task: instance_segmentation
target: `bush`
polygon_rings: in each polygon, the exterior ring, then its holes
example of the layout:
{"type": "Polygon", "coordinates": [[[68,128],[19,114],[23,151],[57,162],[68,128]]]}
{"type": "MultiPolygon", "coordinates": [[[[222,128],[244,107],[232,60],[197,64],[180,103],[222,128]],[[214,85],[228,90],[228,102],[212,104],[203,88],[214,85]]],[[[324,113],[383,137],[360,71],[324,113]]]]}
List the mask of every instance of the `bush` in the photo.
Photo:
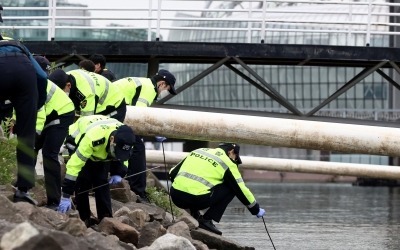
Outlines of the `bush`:
{"type": "Polygon", "coordinates": [[[15,170],[17,165],[16,160],[16,146],[17,142],[16,139],[12,139],[0,138],[0,185],[10,184],[13,179],[14,177],[15,179],[15,170]]]}
{"type": "Polygon", "coordinates": [[[171,203],[172,205],[173,216],[180,216],[182,213],[178,207],[176,205],[172,203],[172,200],[170,203],[169,195],[166,191],[157,189],[156,187],[147,187],[146,191],[151,202],[155,203],[158,206],[162,208],[171,213],[171,203]]]}

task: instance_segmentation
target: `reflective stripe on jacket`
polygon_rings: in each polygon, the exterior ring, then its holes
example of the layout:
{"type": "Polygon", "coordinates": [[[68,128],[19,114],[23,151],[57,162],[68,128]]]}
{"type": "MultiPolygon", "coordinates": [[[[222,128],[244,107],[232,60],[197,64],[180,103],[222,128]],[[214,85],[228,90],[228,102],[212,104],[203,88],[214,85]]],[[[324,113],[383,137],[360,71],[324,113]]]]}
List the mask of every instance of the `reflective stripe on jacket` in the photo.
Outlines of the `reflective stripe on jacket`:
{"type": "Polygon", "coordinates": [[[77,69],[70,71],[66,73],[74,76],[76,83],[77,91],[81,92],[80,93],[80,107],[81,115],[84,116],[96,114],[100,113],[106,110],[108,106],[115,107],[119,107],[124,99],[124,97],[117,87],[112,84],[108,79],[101,75],[81,69],[77,69]]]}
{"type": "Polygon", "coordinates": [[[202,148],[193,151],[180,163],[180,167],[178,172],[174,178],[172,186],[176,189],[194,195],[201,195],[209,193],[213,187],[225,181],[228,181],[238,186],[236,196],[245,198],[242,202],[251,209],[256,203],[254,196],[246,186],[236,164],[228,157],[223,149],[219,148],[211,149],[213,148],[202,148]],[[226,171],[230,171],[231,175],[226,175],[226,171]],[[227,180],[223,178],[234,178],[234,180],[227,180]]]}
{"type": "Polygon", "coordinates": [[[157,94],[156,90],[150,78],[126,77],[112,83],[117,86],[124,95],[126,104],[139,107],[147,107],[151,105],[156,98],[157,94]]]}
{"type": "Polygon", "coordinates": [[[47,82],[47,87],[46,91],[47,93],[47,97],[45,103],[42,107],[38,112],[36,124],[36,131],[39,135],[42,132],[45,126],[56,124],[59,116],[72,112],[75,108],[73,103],[66,93],[55,84],[49,80],[47,82]]]}

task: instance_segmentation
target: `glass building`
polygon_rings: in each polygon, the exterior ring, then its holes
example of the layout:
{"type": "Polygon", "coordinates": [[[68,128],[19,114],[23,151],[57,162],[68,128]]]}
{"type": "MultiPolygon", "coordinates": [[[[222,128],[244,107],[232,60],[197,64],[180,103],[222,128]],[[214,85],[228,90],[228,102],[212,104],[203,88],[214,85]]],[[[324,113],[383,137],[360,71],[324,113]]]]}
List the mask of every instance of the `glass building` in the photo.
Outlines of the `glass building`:
{"type": "MultiPolygon", "coordinates": [[[[112,24],[107,25],[113,27],[112,29],[78,29],[70,28],[56,29],[55,38],[60,41],[71,41],[75,40],[86,41],[147,41],[147,30],[143,29],[118,29],[122,25],[112,24]]],[[[7,26],[11,25],[16,26],[44,26],[44,29],[2,29],[3,33],[16,39],[20,39],[24,41],[47,41],[48,37],[48,31],[47,27],[50,21],[47,17],[49,16],[48,10],[14,10],[6,9],[3,16],[37,16],[38,18],[33,21],[31,19],[5,20],[3,24],[7,26]]],[[[147,76],[147,65],[136,63],[107,63],[107,67],[115,73],[118,79],[127,76],[147,76]]],[[[3,6],[16,7],[48,7],[48,0],[2,0],[3,6]]],[[[89,10],[79,9],[62,9],[57,11],[57,16],[72,16],[83,17],[92,15],[89,10]]],[[[57,25],[64,26],[90,26],[91,20],[79,19],[57,19],[57,25]]],[[[67,0],[57,0],[57,7],[88,7],[82,4],[71,3],[67,0]]],[[[77,65],[69,65],[66,70],[74,69],[78,67],[77,65]]],[[[156,35],[152,34],[154,40],[156,35]]]]}
{"type": "MultiPolygon", "coordinates": [[[[366,15],[353,15],[339,14],[335,15],[292,13],[297,11],[306,10],[310,13],[326,10],[334,12],[348,12],[349,5],[333,4],[314,5],[294,3],[290,6],[274,6],[276,12],[268,13],[268,17],[274,20],[285,20],[285,23],[276,21],[265,28],[292,29],[288,31],[279,31],[267,32],[264,43],[277,44],[303,44],[365,46],[366,38],[364,34],[357,34],[355,31],[365,29],[365,25],[346,25],[347,29],[353,31],[346,34],[323,32],[305,32],[292,30],[306,28],[289,24],[291,20],[301,20],[308,24],[307,29],[324,30],[333,30],[344,29],[344,25],[332,24],[320,24],[315,21],[326,21],[333,20],[361,22],[367,23],[366,15]]],[[[360,72],[364,68],[341,67],[284,66],[251,65],[251,68],[292,104],[304,113],[313,109],[360,72]]],[[[226,67],[224,65],[167,102],[171,104],[223,108],[235,108],[273,112],[289,112],[277,102],[263,93],[226,67]]],[[[373,73],[323,108],[316,115],[365,119],[394,120],[398,118],[388,111],[393,108],[389,97],[393,87],[377,73],[373,73]]],[[[183,31],[171,31],[169,38],[178,41],[247,43],[249,22],[235,21],[247,18],[247,14],[224,15],[224,21],[175,21],[174,26],[202,27],[207,26],[233,28],[225,31],[208,31],[192,29],[183,31]],[[225,20],[231,17],[233,21],[225,20]]],[[[387,156],[354,155],[299,149],[279,148],[245,145],[242,150],[244,155],[285,158],[340,161],[358,163],[388,164],[389,160],[387,156]]],[[[175,64],[168,66],[176,75],[180,82],[185,83],[212,65],[197,64],[175,64]]],[[[389,36],[381,35],[371,36],[370,46],[389,47],[389,36]]],[[[389,7],[376,5],[372,11],[384,14],[389,12],[389,7]]],[[[252,43],[260,43],[261,39],[259,31],[252,31],[252,43]]],[[[381,15],[371,22],[376,23],[384,21],[388,22],[388,15],[381,15]]],[[[227,8],[243,7],[237,2],[232,2],[227,8]]],[[[357,11],[361,12],[366,11],[367,5],[357,6],[357,11]]],[[[375,25],[370,28],[376,30],[389,29],[382,26],[375,25]]],[[[242,72],[247,72],[238,64],[237,68],[242,72]]],[[[256,24],[251,24],[255,28],[261,28],[256,24]]],[[[181,14],[181,18],[190,16],[181,14]]],[[[385,69],[385,74],[391,74],[385,69]]]]}

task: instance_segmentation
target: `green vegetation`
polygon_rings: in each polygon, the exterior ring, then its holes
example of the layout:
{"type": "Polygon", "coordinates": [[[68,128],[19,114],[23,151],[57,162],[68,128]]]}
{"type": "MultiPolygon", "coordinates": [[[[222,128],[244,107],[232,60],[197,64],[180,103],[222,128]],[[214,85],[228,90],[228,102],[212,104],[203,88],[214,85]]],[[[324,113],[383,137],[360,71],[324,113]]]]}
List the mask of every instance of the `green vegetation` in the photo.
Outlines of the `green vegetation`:
{"type": "Polygon", "coordinates": [[[2,131],[4,134],[1,134],[0,132],[0,136],[5,136],[3,137],[9,138],[11,130],[11,129],[13,126],[13,122],[12,118],[10,118],[6,117],[4,121],[2,119],[1,123],[1,127],[2,131]]]}
{"type": "Polygon", "coordinates": [[[170,204],[169,196],[167,192],[163,190],[160,190],[155,187],[148,187],[146,190],[148,197],[152,203],[153,202],[156,205],[162,208],[171,213],[171,204],[172,202],[172,207],[173,215],[176,216],[180,216],[182,213],[180,209],[174,203],[173,205],[172,200],[170,204]]]}
{"type": "Polygon", "coordinates": [[[0,185],[10,184],[15,175],[15,171],[17,163],[16,162],[16,148],[17,142],[16,138],[8,139],[10,132],[11,122],[13,121],[9,118],[4,121],[1,121],[1,128],[5,135],[1,134],[0,137],[3,136],[5,137],[0,138],[0,185]]]}
{"type": "Polygon", "coordinates": [[[5,185],[11,183],[14,177],[14,173],[16,168],[16,139],[14,139],[0,138],[0,185],[5,185]]]}

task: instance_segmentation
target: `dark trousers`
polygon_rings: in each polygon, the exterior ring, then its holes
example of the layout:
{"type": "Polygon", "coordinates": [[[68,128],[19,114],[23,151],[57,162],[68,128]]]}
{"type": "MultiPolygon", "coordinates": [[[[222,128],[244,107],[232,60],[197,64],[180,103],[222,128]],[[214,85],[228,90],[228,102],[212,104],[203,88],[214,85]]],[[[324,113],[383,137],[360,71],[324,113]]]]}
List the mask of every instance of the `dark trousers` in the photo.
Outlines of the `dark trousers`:
{"type": "Polygon", "coordinates": [[[96,203],[97,215],[100,222],[104,217],[112,217],[112,211],[110,193],[109,185],[103,185],[108,184],[108,180],[109,164],[105,164],[108,162],[96,162],[88,160],[85,165],[80,172],[76,182],[76,188],[75,193],[77,209],[79,213],[81,220],[88,222],[91,214],[89,202],[89,190],[93,187],[99,187],[94,190],[95,194],[95,199],[96,203]]]}
{"type": "Polygon", "coordinates": [[[146,161],[145,146],[141,136],[136,136],[135,139],[136,140],[131,158],[129,160],[128,171],[127,176],[132,176],[127,178],[128,182],[129,182],[130,188],[134,193],[142,197],[146,195],[145,193],[146,187],[146,161]]]}
{"type": "Polygon", "coordinates": [[[14,131],[17,135],[18,142],[16,151],[17,163],[17,181],[16,186],[22,190],[29,189],[35,185],[35,172],[34,151],[35,131],[37,112],[38,93],[36,71],[26,55],[12,53],[10,56],[0,57],[0,70],[1,74],[0,89],[0,101],[10,100],[15,110],[16,116],[16,123],[14,131]]]}
{"type": "Polygon", "coordinates": [[[177,190],[172,187],[170,191],[171,198],[175,205],[181,208],[186,209],[190,209],[192,212],[209,208],[203,216],[206,219],[211,219],[217,222],[220,221],[227,207],[232,200],[235,196],[234,192],[226,185],[222,183],[222,184],[217,185],[212,189],[210,193],[202,195],[194,195],[184,192],[177,190]]]}
{"type": "Polygon", "coordinates": [[[61,194],[61,169],[58,157],[60,149],[68,133],[69,126],[73,123],[75,114],[73,111],[69,113],[59,117],[60,123],[55,125],[51,125],[43,130],[42,134],[37,137],[35,144],[35,150],[36,154],[42,148],[45,187],[47,196],[47,204],[50,205],[55,204],[59,205],[61,194]]]}

